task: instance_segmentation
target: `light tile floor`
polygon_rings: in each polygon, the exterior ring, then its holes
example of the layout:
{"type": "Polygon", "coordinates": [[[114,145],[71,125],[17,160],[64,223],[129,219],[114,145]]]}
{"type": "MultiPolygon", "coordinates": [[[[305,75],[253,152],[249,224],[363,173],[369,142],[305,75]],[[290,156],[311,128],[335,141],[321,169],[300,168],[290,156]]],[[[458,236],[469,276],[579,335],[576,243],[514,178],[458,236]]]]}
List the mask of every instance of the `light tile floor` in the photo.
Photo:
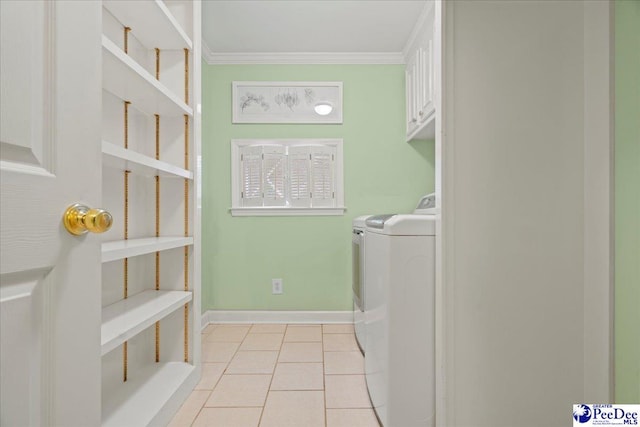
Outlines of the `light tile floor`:
{"type": "Polygon", "coordinates": [[[282,325],[276,324],[236,325],[208,325],[202,334],[202,379],[170,423],[171,427],[379,427],[368,396],[364,375],[364,360],[357,346],[352,325],[282,325]]]}

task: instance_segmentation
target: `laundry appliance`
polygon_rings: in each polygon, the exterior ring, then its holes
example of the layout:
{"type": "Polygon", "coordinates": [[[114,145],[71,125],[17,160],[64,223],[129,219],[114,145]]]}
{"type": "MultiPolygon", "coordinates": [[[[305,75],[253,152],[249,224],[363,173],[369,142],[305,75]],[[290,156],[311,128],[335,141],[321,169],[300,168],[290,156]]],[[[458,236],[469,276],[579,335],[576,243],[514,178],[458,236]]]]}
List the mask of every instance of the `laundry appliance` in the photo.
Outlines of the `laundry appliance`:
{"type": "Polygon", "coordinates": [[[366,246],[365,259],[366,273],[365,314],[366,322],[365,373],[368,390],[376,414],[384,427],[431,427],[435,425],[435,303],[435,196],[431,194],[422,198],[413,214],[395,214],[370,216],[365,222],[366,246]]]}
{"type": "Polygon", "coordinates": [[[366,249],[365,245],[366,239],[365,230],[366,226],[365,221],[370,216],[360,216],[354,219],[352,223],[352,279],[353,301],[354,325],[356,340],[362,353],[364,353],[366,339],[365,322],[365,295],[366,291],[365,276],[366,269],[365,266],[365,255],[366,249]]]}

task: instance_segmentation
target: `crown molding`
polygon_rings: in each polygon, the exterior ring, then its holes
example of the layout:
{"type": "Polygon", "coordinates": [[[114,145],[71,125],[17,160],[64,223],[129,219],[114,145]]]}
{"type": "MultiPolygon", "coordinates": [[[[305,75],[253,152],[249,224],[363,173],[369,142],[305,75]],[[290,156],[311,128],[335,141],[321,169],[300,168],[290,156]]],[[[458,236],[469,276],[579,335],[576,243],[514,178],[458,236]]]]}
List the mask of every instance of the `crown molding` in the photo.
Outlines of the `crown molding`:
{"type": "Polygon", "coordinates": [[[404,64],[404,55],[400,52],[374,52],[370,53],[356,52],[326,52],[320,53],[303,52],[243,53],[213,53],[204,41],[202,43],[202,54],[205,61],[208,65],[229,64],[235,64],[239,65],[246,64],[307,64],[311,65],[330,64],[334,65],[343,64],[404,64]]]}
{"type": "Polygon", "coordinates": [[[411,32],[409,37],[402,50],[403,60],[404,58],[405,64],[409,52],[419,36],[423,31],[427,21],[429,15],[435,7],[435,1],[428,1],[425,5],[420,14],[411,32]]]}
{"type": "Polygon", "coordinates": [[[211,64],[211,62],[212,58],[213,60],[214,54],[203,37],[201,40],[201,51],[202,57],[207,64],[211,64]]]}

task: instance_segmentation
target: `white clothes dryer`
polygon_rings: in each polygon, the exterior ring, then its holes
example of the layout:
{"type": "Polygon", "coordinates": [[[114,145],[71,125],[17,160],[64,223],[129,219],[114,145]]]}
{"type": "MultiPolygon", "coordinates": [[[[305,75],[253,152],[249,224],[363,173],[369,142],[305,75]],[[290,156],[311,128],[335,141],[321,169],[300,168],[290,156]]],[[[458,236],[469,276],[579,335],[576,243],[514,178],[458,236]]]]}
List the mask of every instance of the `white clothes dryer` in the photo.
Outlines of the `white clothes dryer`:
{"type": "Polygon", "coordinates": [[[365,371],[368,390],[376,414],[384,427],[433,427],[435,423],[435,209],[424,207],[435,201],[426,201],[424,197],[413,214],[372,216],[366,220],[367,249],[365,255],[367,290],[365,297],[367,338],[365,352],[365,371]]]}

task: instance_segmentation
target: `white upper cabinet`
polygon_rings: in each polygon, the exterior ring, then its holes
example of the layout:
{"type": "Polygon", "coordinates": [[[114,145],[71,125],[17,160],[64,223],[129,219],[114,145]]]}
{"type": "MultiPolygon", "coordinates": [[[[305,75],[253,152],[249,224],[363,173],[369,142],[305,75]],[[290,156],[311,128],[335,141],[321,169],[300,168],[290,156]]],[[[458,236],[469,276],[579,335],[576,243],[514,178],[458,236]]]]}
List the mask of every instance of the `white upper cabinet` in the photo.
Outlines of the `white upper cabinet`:
{"type": "Polygon", "coordinates": [[[425,8],[409,40],[405,50],[406,67],[405,72],[406,98],[406,133],[408,141],[415,139],[430,139],[434,137],[435,125],[435,105],[434,101],[435,83],[434,8],[433,3],[428,3],[425,8]]]}

